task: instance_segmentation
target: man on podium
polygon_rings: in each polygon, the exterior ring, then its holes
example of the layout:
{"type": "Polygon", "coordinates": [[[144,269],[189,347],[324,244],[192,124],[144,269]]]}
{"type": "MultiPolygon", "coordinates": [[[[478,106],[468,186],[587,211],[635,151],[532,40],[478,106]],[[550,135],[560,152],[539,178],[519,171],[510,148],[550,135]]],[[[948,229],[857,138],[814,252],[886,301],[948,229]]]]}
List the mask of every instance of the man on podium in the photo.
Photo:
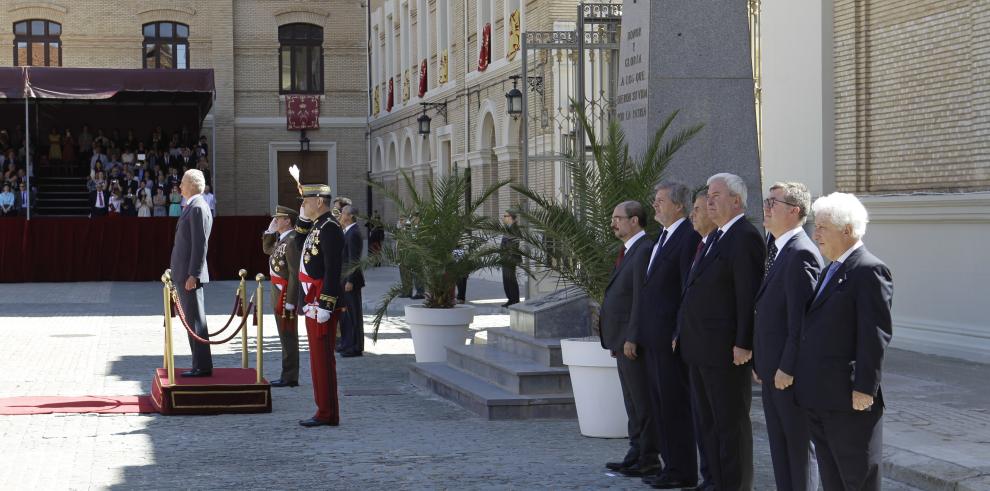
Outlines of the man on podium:
{"type": "Polygon", "coordinates": [[[323,184],[299,184],[303,200],[295,232],[306,239],[302,242],[299,275],[305,294],[305,314],[315,401],[318,408],[317,412],[312,418],[299,422],[303,427],[339,426],[339,412],[334,351],[337,320],[335,309],[341,290],[343,235],[340,226],[332,214],[332,196],[330,186],[323,184]]]}

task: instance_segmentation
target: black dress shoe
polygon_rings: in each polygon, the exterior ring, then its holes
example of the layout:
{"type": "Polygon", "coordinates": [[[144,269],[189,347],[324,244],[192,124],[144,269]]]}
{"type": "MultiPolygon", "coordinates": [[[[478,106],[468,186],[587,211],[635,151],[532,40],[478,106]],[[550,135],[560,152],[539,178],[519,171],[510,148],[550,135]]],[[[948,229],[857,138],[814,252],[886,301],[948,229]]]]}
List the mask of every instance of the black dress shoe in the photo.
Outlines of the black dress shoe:
{"type": "Polygon", "coordinates": [[[628,477],[640,477],[654,475],[660,470],[659,464],[654,464],[647,466],[642,466],[638,464],[634,464],[634,465],[621,468],[617,471],[628,477]]]}
{"type": "Polygon", "coordinates": [[[615,471],[619,471],[624,468],[632,465],[632,463],[622,462],[607,462],[605,465],[608,470],[615,471]]]}
{"type": "Polygon", "coordinates": [[[655,489],[678,489],[689,488],[694,489],[697,485],[696,480],[695,482],[671,478],[661,475],[649,482],[650,486],[655,489]]]}
{"type": "Polygon", "coordinates": [[[180,376],[185,377],[208,377],[212,375],[212,370],[204,370],[196,369],[194,370],[186,371],[181,373],[180,376]]]}
{"type": "Polygon", "coordinates": [[[359,357],[363,356],[363,352],[342,352],[340,357],[359,357]]]}
{"type": "Polygon", "coordinates": [[[285,381],[278,379],[270,382],[270,386],[275,387],[295,387],[299,385],[297,381],[285,381]]]}
{"type": "Polygon", "coordinates": [[[311,418],[307,420],[300,421],[299,424],[304,427],[332,426],[336,426],[327,421],[319,420],[315,418],[311,418]]]}

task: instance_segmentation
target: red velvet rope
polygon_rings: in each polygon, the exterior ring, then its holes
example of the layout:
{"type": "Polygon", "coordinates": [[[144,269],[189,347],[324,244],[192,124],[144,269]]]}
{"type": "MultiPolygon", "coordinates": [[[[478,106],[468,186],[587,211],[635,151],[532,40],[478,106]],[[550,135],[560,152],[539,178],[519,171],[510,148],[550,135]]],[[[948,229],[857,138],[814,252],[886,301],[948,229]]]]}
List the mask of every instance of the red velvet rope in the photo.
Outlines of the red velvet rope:
{"type": "MultiPolygon", "coordinates": [[[[191,338],[202,344],[218,345],[227,343],[235,337],[242,329],[246,327],[248,316],[244,316],[240,324],[234,332],[229,337],[219,341],[215,341],[202,338],[194,332],[192,328],[188,325],[185,314],[178,300],[177,292],[174,286],[170,290],[170,294],[176,312],[181,323],[191,338]]],[[[249,299],[248,308],[249,312],[253,310],[254,295],[249,299]]]]}
{"type": "Polygon", "coordinates": [[[212,333],[209,333],[209,337],[213,337],[218,335],[225,331],[231,324],[233,319],[237,313],[241,305],[241,296],[237,293],[235,293],[235,302],[233,310],[224,327],[217,331],[212,333]]]}

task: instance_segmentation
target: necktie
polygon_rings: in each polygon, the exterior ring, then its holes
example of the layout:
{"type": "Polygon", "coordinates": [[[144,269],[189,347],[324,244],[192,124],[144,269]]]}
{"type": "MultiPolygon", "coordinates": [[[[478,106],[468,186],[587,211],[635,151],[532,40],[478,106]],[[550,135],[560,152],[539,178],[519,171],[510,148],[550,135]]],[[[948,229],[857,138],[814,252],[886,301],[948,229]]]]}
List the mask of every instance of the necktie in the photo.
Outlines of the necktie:
{"type": "Polygon", "coordinates": [[[621,264],[624,257],[625,251],[626,253],[626,247],[623,245],[616,259],[615,264],[615,268],[618,268],[621,264]]]}
{"type": "Polygon", "coordinates": [[[668,231],[666,228],[662,233],[655,247],[648,266],[647,275],[649,275],[652,269],[652,266],[656,256],[663,246],[667,237],[668,231]]]}
{"type": "Polygon", "coordinates": [[[697,265],[700,261],[703,254],[702,253],[706,244],[706,241],[699,241],[696,249],[696,253],[692,262],[691,270],[694,270],[697,265]]]}
{"type": "Polygon", "coordinates": [[[96,206],[97,208],[101,208],[105,207],[103,199],[103,193],[99,191],[97,191],[97,195],[96,206]]]}
{"type": "Polygon", "coordinates": [[[769,246],[768,255],[765,267],[765,274],[768,273],[773,264],[778,252],[778,249],[776,245],[776,241],[772,241],[769,246]]]}
{"type": "Polygon", "coordinates": [[[821,294],[827,286],[829,281],[835,272],[841,265],[842,263],[838,261],[834,261],[830,265],[817,293],[816,294],[816,300],[821,294]]]}
{"type": "Polygon", "coordinates": [[[719,239],[723,234],[723,230],[719,229],[715,231],[711,240],[709,239],[710,245],[707,249],[704,255],[706,255],[716,248],[718,244],[719,239]]]}

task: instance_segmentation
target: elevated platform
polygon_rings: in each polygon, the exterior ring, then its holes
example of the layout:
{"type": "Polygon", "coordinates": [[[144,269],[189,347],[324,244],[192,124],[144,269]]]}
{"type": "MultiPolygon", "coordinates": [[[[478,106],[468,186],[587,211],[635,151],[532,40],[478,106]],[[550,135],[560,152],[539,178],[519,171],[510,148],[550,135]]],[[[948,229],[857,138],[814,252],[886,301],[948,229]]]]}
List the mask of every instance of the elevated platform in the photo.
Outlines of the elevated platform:
{"type": "Polygon", "coordinates": [[[257,383],[256,372],[254,368],[214,368],[212,376],[199,378],[182,378],[179,374],[190,369],[177,367],[175,371],[177,385],[170,385],[167,370],[163,368],[157,368],[152,382],[151,401],[157,411],[164,415],[173,415],[243,413],[266,413],[272,411],[270,383],[262,377],[261,383],[257,383]]]}

